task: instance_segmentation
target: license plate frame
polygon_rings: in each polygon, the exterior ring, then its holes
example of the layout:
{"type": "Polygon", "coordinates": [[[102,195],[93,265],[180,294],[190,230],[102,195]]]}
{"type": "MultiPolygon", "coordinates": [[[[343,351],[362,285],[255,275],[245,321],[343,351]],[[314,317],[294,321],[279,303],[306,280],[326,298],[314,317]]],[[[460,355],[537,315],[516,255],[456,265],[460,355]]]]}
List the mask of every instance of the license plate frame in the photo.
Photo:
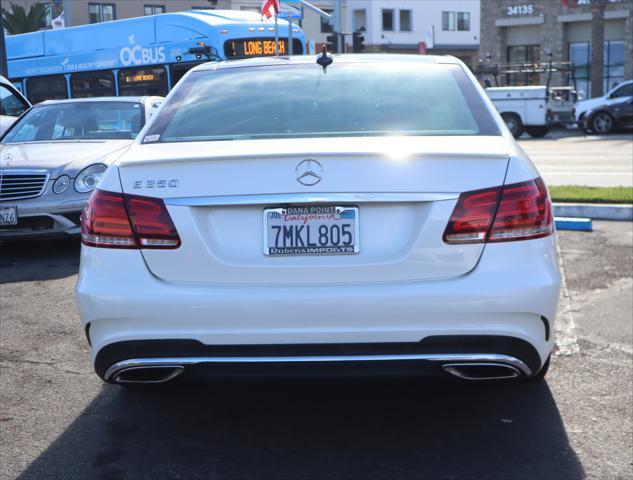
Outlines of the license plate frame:
{"type": "MultiPolygon", "coordinates": [[[[266,208],[263,211],[263,246],[264,254],[271,257],[292,256],[328,256],[351,255],[360,253],[360,241],[359,208],[356,206],[345,206],[335,205],[319,204],[317,205],[303,205],[286,207],[266,208]],[[344,222],[346,218],[340,218],[341,215],[353,216],[353,244],[340,246],[337,245],[310,245],[303,247],[271,247],[269,244],[269,214],[274,213],[282,215],[289,213],[295,215],[328,215],[333,212],[340,217],[334,220],[340,224],[344,222]],[[305,212],[301,210],[305,208],[305,212]]],[[[323,219],[323,221],[328,221],[332,222],[332,219],[323,219]]]]}
{"type": "Polygon", "coordinates": [[[0,206],[0,226],[14,226],[18,224],[18,210],[17,206],[0,206]],[[13,221],[5,221],[6,218],[11,218],[11,214],[13,221]]]}

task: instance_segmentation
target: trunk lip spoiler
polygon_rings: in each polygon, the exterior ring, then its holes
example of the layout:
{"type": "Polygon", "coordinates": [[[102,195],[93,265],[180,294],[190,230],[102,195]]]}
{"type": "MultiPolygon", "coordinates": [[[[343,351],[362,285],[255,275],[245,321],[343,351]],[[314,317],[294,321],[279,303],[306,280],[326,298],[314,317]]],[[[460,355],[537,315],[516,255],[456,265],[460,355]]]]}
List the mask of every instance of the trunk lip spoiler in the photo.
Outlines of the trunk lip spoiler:
{"type": "Polygon", "coordinates": [[[189,206],[193,207],[202,206],[262,205],[277,204],[300,204],[349,203],[353,204],[372,203],[414,203],[431,202],[447,200],[455,200],[459,197],[460,193],[430,193],[408,192],[360,193],[301,193],[230,195],[169,198],[164,198],[164,204],[172,206],[189,206]]]}

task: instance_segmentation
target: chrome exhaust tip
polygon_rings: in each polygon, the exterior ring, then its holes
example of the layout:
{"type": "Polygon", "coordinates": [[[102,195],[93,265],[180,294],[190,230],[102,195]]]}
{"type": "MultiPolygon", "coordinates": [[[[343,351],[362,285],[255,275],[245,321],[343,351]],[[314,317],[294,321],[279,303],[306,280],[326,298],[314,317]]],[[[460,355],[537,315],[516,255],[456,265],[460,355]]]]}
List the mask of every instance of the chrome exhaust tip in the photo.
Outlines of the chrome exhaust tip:
{"type": "Polygon", "coordinates": [[[513,366],[501,363],[450,363],[442,365],[442,368],[448,373],[461,379],[470,380],[497,380],[515,378],[521,376],[521,371],[513,366]]]}
{"type": "Polygon", "coordinates": [[[156,384],[168,382],[184,372],[184,367],[181,365],[157,365],[153,366],[138,366],[123,368],[112,375],[111,382],[122,384],[156,384]]]}

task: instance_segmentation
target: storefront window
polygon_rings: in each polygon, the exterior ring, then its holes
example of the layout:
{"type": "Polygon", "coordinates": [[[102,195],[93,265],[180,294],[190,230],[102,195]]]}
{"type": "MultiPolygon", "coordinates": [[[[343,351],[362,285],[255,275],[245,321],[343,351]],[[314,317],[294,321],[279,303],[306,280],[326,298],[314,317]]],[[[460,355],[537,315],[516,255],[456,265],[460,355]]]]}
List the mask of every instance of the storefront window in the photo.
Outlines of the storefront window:
{"type": "MultiPolygon", "coordinates": [[[[590,77],[591,53],[591,46],[590,42],[574,42],[569,44],[569,59],[573,64],[577,90],[581,99],[590,97],[591,87],[590,77]]],[[[603,93],[605,93],[624,80],[624,41],[604,41],[603,93]]]]}
{"type": "MultiPolygon", "coordinates": [[[[511,46],[507,48],[507,62],[514,64],[525,64],[538,63],[540,60],[540,47],[537,45],[529,45],[525,46],[511,46]]],[[[513,73],[508,75],[507,84],[510,86],[521,86],[540,85],[540,75],[537,73],[513,73]]]]}
{"type": "Polygon", "coordinates": [[[610,90],[624,80],[624,41],[606,41],[604,47],[604,80],[603,89],[604,93],[610,90]]]}

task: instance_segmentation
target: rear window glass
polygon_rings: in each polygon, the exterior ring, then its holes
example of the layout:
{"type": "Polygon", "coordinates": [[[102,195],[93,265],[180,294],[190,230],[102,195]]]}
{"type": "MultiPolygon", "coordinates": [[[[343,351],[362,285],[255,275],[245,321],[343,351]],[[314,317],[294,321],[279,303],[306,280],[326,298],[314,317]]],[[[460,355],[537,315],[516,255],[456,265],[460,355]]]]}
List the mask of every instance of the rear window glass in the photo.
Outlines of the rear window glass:
{"type": "Polygon", "coordinates": [[[494,135],[500,134],[474,85],[459,65],[418,64],[413,62],[341,63],[336,62],[325,71],[318,65],[296,65],[280,67],[246,67],[194,72],[179,85],[144,138],[144,142],[166,142],[274,138],[389,135],[494,135]]]}
{"type": "Polygon", "coordinates": [[[2,140],[4,144],[23,142],[61,140],[116,139],[134,139],[142,127],[144,115],[142,105],[134,102],[78,102],[44,105],[39,105],[33,108],[18,121],[2,140]]]}

